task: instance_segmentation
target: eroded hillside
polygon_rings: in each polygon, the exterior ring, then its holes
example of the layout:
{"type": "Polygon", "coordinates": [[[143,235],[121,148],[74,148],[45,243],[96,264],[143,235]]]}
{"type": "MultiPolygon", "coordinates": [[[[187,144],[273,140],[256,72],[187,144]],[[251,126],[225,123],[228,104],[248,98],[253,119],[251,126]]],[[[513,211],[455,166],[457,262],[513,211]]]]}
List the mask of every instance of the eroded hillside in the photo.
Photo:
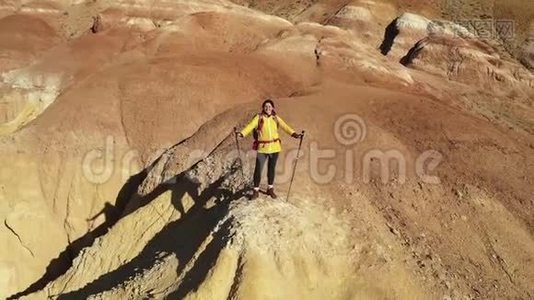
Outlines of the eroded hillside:
{"type": "MultiPolygon", "coordinates": [[[[23,4],[0,2],[0,23],[0,150],[5,162],[0,168],[0,241],[0,296],[37,299],[196,298],[299,298],[421,298],[534,298],[534,198],[534,76],[529,69],[529,2],[520,16],[515,45],[462,26],[442,2],[398,1],[123,1],[35,1],[23,4]],[[265,97],[274,97],[278,113],[296,129],[306,131],[290,199],[285,199],[298,143],[284,135],[276,185],[281,197],[275,201],[263,195],[258,201],[246,200],[254,160],[250,137],[241,142],[243,165],[239,161],[232,129],[248,123],[265,97]]],[[[491,9],[505,17],[514,16],[518,5],[497,3],[491,9]]]]}

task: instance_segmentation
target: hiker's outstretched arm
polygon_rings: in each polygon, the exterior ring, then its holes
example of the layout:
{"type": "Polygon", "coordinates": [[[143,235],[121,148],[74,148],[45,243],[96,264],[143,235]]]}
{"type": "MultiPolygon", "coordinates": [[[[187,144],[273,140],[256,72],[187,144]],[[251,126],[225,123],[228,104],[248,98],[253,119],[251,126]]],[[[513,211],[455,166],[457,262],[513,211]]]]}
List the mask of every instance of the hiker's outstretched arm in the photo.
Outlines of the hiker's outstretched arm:
{"type": "Polygon", "coordinates": [[[246,125],[244,129],[242,129],[240,133],[245,137],[246,136],[252,132],[252,130],[258,126],[259,116],[257,115],[249,122],[250,123],[246,125]]]}
{"type": "Polygon", "coordinates": [[[277,116],[277,117],[279,121],[280,126],[287,134],[291,135],[296,132],[281,118],[277,116]]]}

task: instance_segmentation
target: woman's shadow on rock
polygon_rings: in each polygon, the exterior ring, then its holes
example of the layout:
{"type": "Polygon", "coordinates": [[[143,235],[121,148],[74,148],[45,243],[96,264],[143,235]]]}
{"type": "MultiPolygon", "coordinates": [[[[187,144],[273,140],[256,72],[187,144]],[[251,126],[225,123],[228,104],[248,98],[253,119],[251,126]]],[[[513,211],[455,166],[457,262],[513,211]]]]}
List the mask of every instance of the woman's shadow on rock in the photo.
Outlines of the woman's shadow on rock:
{"type": "Polygon", "coordinates": [[[170,190],[172,206],[181,214],[180,218],[167,224],[144,248],[139,255],[117,269],[105,274],[78,290],[59,295],[58,299],[83,299],[95,294],[110,290],[114,287],[149,270],[165,257],[174,254],[178,262],[176,273],[181,283],[169,297],[179,299],[200,285],[223,248],[229,236],[229,227],[231,219],[223,220],[228,210],[230,202],[245,196],[245,188],[235,192],[221,186],[226,176],[221,177],[199,193],[201,183],[182,174],[169,182],[161,185],[153,192],[140,201],[141,206],[145,205],[160,195],[170,190]],[[187,196],[191,197],[194,203],[186,212],[183,201],[187,196]],[[186,269],[187,264],[192,260],[196,253],[197,255],[192,267],[186,269]],[[203,243],[207,243],[201,252],[197,253],[203,243]],[[209,200],[212,206],[206,205],[209,200]]]}
{"type": "Polygon", "coordinates": [[[85,221],[90,222],[95,222],[100,215],[104,215],[104,222],[93,228],[89,225],[90,230],[82,236],[75,240],[70,242],[67,246],[56,258],[52,259],[41,278],[36,281],[23,291],[6,298],[9,299],[17,299],[43,289],[48,283],[58,278],[68,270],[72,266],[72,261],[79,253],[82,249],[91,245],[95,239],[103,235],[122,217],[128,203],[135,194],[137,188],[146,177],[146,171],[144,170],[139,173],[130,177],[122,187],[118,194],[114,205],[106,201],[103,209],[90,218],[85,221]]]}
{"type": "MultiPolygon", "coordinates": [[[[215,213],[220,213],[226,209],[229,201],[240,198],[245,195],[244,189],[235,193],[227,189],[221,188],[222,181],[227,174],[209,186],[199,195],[200,182],[186,176],[184,171],[167,182],[159,185],[154,191],[145,196],[137,196],[137,189],[147,175],[147,170],[143,171],[129,178],[118,193],[115,207],[107,202],[104,208],[87,221],[92,223],[99,215],[104,215],[105,221],[101,224],[76,240],[70,243],[65,250],[61,252],[57,258],[53,259],[47,267],[44,275],[23,291],[11,296],[7,299],[16,299],[43,289],[48,283],[60,277],[71,267],[73,258],[78,255],[80,250],[91,245],[95,239],[103,235],[121,218],[125,217],[151,202],[162,194],[170,190],[172,206],[184,217],[167,225],[162,231],[162,236],[167,231],[172,230],[182,222],[189,224],[184,220],[190,220],[193,214],[203,214],[213,219],[215,213]],[[183,202],[185,195],[189,195],[194,202],[193,206],[186,212],[183,202]],[[216,206],[205,211],[201,209],[213,196],[216,200],[216,206]],[[226,198],[225,203],[220,203],[222,198],[226,198]]],[[[207,224],[200,222],[201,228],[207,224]]],[[[101,285],[97,280],[94,286],[101,285]]],[[[181,253],[187,252],[185,246],[181,253]]],[[[233,169],[228,173],[233,173],[237,170],[233,169]]],[[[186,245],[188,243],[180,243],[186,245]]],[[[91,290],[90,286],[87,290],[91,290]]]]}

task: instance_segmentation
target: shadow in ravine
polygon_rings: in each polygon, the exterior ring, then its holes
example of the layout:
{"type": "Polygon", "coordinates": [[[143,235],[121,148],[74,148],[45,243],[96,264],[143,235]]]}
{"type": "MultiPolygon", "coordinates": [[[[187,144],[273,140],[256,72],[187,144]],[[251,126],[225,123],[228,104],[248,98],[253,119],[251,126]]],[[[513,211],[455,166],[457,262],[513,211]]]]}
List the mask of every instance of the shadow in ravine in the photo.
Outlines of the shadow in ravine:
{"type": "Polygon", "coordinates": [[[397,27],[397,18],[396,18],[386,27],[383,41],[379,48],[381,52],[383,55],[387,55],[391,49],[393,45],[394,41],[396,37],[399,33],[399,31],[397,27]]]}
{"type": "Polygon", "coordinates": [[[58,278],[66,272],[72,266],[72,261],[79,253],[82,249],[91,245],[95,239],[103,235],[122,217],[121,215],[132,197],[136,192],[138,187],[146,176],[146,170],[130,177],[118,193],[114,206],[107,202],[105,208],[86,221],[93,222],[99,215],[103,214],[105,218],[104,222],[86,233],[81,237],[71,242],[58,256],[49,263],[43,276],[23,291],[11,296],[6,299],[17,299],[35,292],[42,289],[50,282],[58,278]]]}
{"type": "MultiPolygon", "coordinates": [[[[224,217],[232,200],[239,199],[245,195],[244,189],[236,192],[220,187],[226,176],[222,176],[199,194],[198,189],[200,184],[183,175],[176,179],[177,184],[162,184],[158,191],[153,191],[158,195],[169,190],[172,192],[172,203],[177,210],[184,213],[179,219],[168,224],[147,244],[140,254],[129,262],[115,270],[103,275],[99,278],[80,289],[59,296],[58,299],[84,299],[91,295],[106,291],[154,266],[157,261],[161,259],[161,253],[170,254],[174,253],[179,262],[176,272],[180,274],[184,271],[184,267],[192,258],[199,247],[212,232],[215,227],[224,217]],[[194,201],[193,206],[185,213],[182,204],[182,200],[187,193],[194,201]],[[204,208],[206,202],[213,198],[218,199],[212,207],[204,208]]],[[[174,297],[181,298],[201,283],[221,250],[228,236],[228,228],[230,220],[226,220],[224,224],[219,224],[219,228],[206,248],[199,257],[192,269],[188,271],[182,284],[175,292],[174,297]]]]}

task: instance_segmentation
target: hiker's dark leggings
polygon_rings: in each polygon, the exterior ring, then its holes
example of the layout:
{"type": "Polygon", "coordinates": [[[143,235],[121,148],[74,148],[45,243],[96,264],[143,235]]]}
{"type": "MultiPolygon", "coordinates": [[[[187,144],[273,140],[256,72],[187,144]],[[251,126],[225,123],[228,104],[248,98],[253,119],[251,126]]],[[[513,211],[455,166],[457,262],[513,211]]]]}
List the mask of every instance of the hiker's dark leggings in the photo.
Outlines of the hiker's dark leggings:
{"type": "Polygon", "coordinates": [[[262,170],[266,160],[268,159],[268,170],[267,174],[268,180],[268,184],[271,185],[274,183],[276,163],[278,158],[279,152],[271,153],[267,154],[263,153],[257,153],[254,174],[254,187],[259,187],[261,179],[262,170]]]}

